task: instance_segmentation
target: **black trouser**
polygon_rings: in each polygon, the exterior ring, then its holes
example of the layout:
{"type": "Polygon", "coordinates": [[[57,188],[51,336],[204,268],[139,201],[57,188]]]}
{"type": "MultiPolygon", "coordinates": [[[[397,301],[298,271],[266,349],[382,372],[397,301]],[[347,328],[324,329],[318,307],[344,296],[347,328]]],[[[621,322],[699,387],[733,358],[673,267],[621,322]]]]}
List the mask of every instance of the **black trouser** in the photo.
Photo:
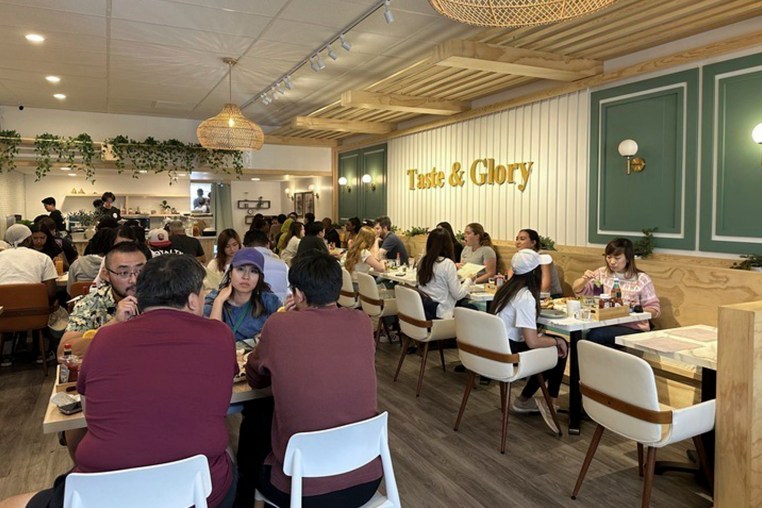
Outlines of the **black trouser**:
{"type": "Polygon", "coordinates": [[[236,456],[238,472],[238,481],[235,506],[250,508],[254,502],[254,493],[258,476],[264,462],[271,450],[271,432],[274,407],[274,401],[273,397],[268,397],[244,402],[243,416],[239,431],[239,438],[236,456]]]}
{"type": "MultiPolygon", "coordinates": [[[[542,373],[547,385],[550,397],[557,398],[559,394],[561,384],[563,377],[568,355],[565,359],[559,357],[556,366],[542,373]]],[[[521,397],[531,398],[540,387],[536,377],[532,376],[528,379],[524,388],[521,393],[521,397]]],[[[511,353],[521,353],[530,349],[525,342],[519,342],[510,340],[511,353]]]]}
{"type": "MultiPolygon", "coordinates": [[[[303,496],[302,501],[303,508],[353,508],[362,506],[370,500],[378,489],[382,478],[342,490],[314,496],[303,496]]],[[[270,481],[271,476],[271,466],[264,466],[259,477],[258,487],[261,493],[280,508],[287,508],[290,504],[290,495],[281,491],[272,485],[270,481]]]]}

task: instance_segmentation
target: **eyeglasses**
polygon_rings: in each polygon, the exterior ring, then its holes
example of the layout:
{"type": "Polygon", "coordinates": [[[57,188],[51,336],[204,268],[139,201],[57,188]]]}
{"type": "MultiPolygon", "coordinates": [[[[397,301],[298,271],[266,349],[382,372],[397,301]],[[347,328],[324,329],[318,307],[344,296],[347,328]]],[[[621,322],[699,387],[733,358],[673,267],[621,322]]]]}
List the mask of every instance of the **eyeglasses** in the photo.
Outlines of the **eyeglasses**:
{"type": "Polygon", "coordinates": [[[142,270],[144,265],[140,265],[133,270],[122,270],[116,271],[106,268],[108,272],[113,274],[122,279],[128,279],[132,276],[138,277],[142,270]]]}

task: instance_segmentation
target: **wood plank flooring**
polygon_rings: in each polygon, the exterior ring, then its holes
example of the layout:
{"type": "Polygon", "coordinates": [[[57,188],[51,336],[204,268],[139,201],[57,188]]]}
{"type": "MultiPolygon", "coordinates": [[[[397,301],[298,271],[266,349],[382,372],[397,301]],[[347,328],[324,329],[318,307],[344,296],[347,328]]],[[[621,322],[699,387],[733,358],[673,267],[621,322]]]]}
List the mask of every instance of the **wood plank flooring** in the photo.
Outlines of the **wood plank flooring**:
{"type": "MultiPolygon", "coordinates": [[[[377,354],[379,410],[390,412],[390,442],[396,477],[403,504],[410,507],[590,507],[639,506],[642,482],[637,473],[636,445],[610,433],[605,433],[577,501],[570,500],[570,494],[594,428],[592,422],[583,422],[582,436],[566,436],[566,416],[560,415],[565,436],[557,439],[548,431],[540,416],[509,415],[507,453],[499,454],[500,415],[497,383],[473,391],[459,431],[452,431],[467,375],[454,373],[452,368],[457,359],[456,350],[446,351],[447,372],[442,372],[437,353],[430,356],[421,397],[415,398],[415,387],[420,360],[418,355],[408,356],[396,384],[392,380],[399,353],[399,345],[382,343],[377,354]]],[[[55,477],[72,467],[66,450],[58,444],[56,436],[42,434],[41,421],[52,384],[52,378],[44,379],[39,367],[26,364],[0,370],[0,498],[49,487],[55,477]]],[[[712,503],[707,491],[689,475],[674,473],[655,477],[652,501],[654,507],[710,507],[712,503]]],[[[688,442],[659,451],[658,459],[684,461],[688,442]]],[[[229,418],[231,442],[237,442],[238,416],[229,418]]],[[[513,394],[522,386],[518,383],[513,394]]]]}

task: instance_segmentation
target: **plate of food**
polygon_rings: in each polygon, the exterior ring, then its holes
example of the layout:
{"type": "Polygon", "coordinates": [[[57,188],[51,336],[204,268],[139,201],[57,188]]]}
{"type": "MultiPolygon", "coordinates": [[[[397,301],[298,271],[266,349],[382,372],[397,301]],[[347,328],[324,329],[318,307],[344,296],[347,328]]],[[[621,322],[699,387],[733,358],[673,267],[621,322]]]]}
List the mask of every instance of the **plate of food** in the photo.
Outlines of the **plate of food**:
{"type": "Polygon", "coordinates": [[[549,309],[541,309],[540,314],[542,317],[553,318],[562,318],[566,316],[566,312],[562,311],[563,310],[549,309]]]}

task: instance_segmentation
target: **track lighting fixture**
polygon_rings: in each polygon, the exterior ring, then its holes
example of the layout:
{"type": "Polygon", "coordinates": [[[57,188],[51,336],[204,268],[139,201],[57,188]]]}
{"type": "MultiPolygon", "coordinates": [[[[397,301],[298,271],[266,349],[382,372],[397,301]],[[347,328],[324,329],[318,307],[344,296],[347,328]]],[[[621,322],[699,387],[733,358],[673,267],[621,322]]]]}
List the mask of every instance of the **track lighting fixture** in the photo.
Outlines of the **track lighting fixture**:
{"type": "Polygon", "coordinates": [[[328,57],[335,61],[338,58],[336,53],[330,45],[329,44],[327,53],[328,57]]]}
{"type": "Polygon", "coordinates": [[[384,5],[384,17],[387,24],[390,24],[394,22],[394,16],[391,10],[390,11],[390,6],[391,0],[385,0],[384,5]]]}
{"type": "Polygon", "coordinates": [[[352,46],[351,43],[346,40],[344,33],[340,35],[341,46],[344,50],[348,52],[350,51],[352,46]]]}
{"type": "Polygon", "coordinates": [[[293,88],[293,83],[290,76],[288,75],[284,78],[284,82],[285,86],[288,90],[292,90],[293,88]]]}

